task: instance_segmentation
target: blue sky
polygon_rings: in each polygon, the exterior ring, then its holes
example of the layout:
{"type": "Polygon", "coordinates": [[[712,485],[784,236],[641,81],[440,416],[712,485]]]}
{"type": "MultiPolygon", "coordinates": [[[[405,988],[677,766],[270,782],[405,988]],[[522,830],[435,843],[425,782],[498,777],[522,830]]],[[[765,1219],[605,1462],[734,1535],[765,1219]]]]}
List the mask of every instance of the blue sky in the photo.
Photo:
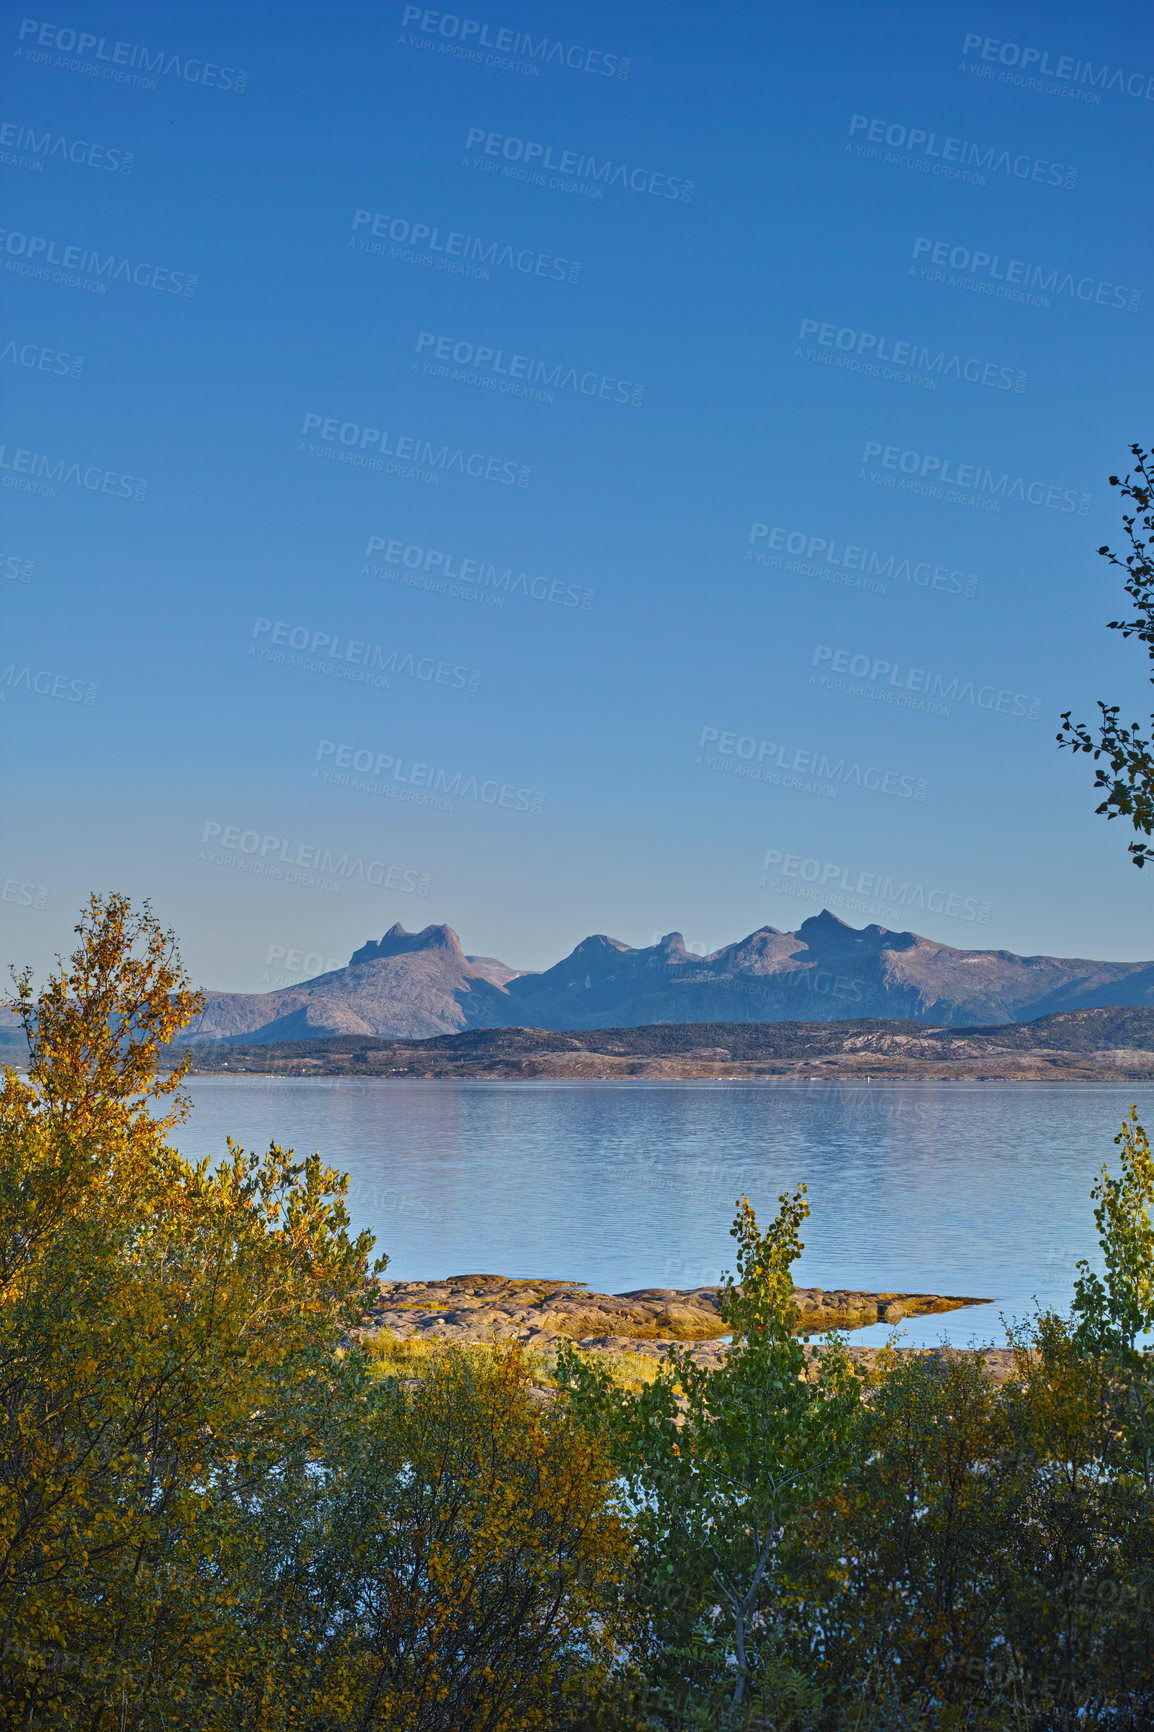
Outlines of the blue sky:
{"type": "Polygon", "coordinates": [[[643,944],[674,927],[708,950],[765,923],[792,928],[825,902],[850,923],[908,927],[957,946],[1108,957],[1151,955],[1148,880],[1128,864],[1123,828],[1093,817],[1092,774],[1053,742],[1062,710],[1090,715],[1099,696],[1148,710],[1142,654],[1107,631],[1121,588],[1095,548],[1119,535],[1119,499],[1106,480],[1148,436],[1152,242],[1138,192],[1154,126],[1154,35],[1145,6],[560,7],[473,0],[459,13],[393,6],[119,6],[5,17],[3,407],[5,832],[0,867],[5,958],[45,965],[91,888],[150,896],[204,984],[256,990],[317,970],[391,925],[449,921],[469,951],[545,967],[593,930],[643,944]]]}

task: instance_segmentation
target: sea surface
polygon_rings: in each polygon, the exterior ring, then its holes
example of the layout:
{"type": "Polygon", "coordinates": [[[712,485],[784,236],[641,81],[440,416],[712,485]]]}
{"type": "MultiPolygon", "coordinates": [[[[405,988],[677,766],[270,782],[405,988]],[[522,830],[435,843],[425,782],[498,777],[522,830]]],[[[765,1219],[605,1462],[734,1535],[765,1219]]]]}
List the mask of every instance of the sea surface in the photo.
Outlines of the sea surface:
{"type": "MultiPolygon", "coordinates": [[[[189,1157],[224,1157],[226,1134],[250,1148],[276,1141],[349,1173],[352,1223],[371,1229],[395,1279],[433,1278],[468,1272],[574,1279],[608,1293],[649,1286],[683,1288],[714,1283],[732,1263],[735,1199],[747,1194],[763,1223],[773,1218],[778,1194],[804,1181],[811,1209],[796,1277],[802,1285],[965,1295],[989,1300],[983,1307],[907,1322],[902,1338],[910,1344],[1004,1342],[1000,1315],[1027,1317],[1035,1304],[1067,1310],[1078,1258],[1097,1259],[1090,1189],[1103,1162],[1118,1163],[1113,1140],[1133,1099],[1154,1133],[1154,1087],[1137,1085],[973,1083],[513,1082],[211,1077],[191,1080],[194,1112],[174,1140],[189,1157]]],[[[854,1334],[857,1342],[885,1341],[893,1332],[881,1325],[854,1334]]]]}

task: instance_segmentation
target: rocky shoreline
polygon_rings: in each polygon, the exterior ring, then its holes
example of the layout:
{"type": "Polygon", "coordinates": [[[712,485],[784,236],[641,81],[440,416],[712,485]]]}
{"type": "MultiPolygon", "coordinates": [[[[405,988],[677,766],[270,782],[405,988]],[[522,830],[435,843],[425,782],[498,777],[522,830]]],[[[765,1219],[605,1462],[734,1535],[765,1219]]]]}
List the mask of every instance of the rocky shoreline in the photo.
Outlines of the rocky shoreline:
{"type": "MultiPolygon", "coordinates": [[[[595,1293],[576,1281],[514,1279],[493,1274],[465,1274],[431,1282],[380,1280],[357,1337],[363,1340],[417,1338],[431,1345],[518,1341],[533,1350],[551,1351],[565,1338],[588,1351],[660,1356],[672,1341],[687,1347],[698,1364],[718,1365],[726,1352],[726,1326],[720,1314],[717,1285],[686,1290],[647,1288],[616,1294],[595,1293]]],[[[857,1329],[991,1302],[980,1298],[944,1295],[801,1288],[793,1290],[805,1334],[857,1329]]],[[[877,1349],[855,1348],[851,1355],[871,1363],[877,1349]]]]}
{"type": "Polygon", "coordinates": [[[1110,1007],[1051,1014],[1034,1021],[977,1027],[934,1025],[893,1018],[860,1018],[811,1023],[670,1023],[561,1032],[529,1027],[480,1028],[427,1038],[327,1035],[263,1044],[231,1039],[169,1051],[170,1063],[183,1054],[196,1074],[374,1077],[384,1080],[589,1081],[715,1080],[771,1083],[826,1081],[877,1084],[914,1079],[990,1082],[1032,1081],[1149,1080],[1154,1074],[1154,1010],[1146,1007],[1110,1007]]]}
{"type": "Polygon", "coordinates": [[[322,1050],[314,1056],[284,1056],[265,1048],[234,1047],[223,1044],[218,1052],[196,1047],[190,1070],[191,1075],[377,1077],[387,1081],[446,1080],[505,1082],[708,1081],[756,1083],[842,1083],[884,1086],[889,1083],[939,1081],[993,1084],[1106,1081],[1125,1084],[1154,1081],[1154,1056],[1127,1048],[1087,1055],[1045,1051],[938,1059],[853,1053],[815,1060],[747,1062],[718,1057],[657,1058],[554,1054],[525,1058],[425,1060],[424,1055],[397,1065],[336,1057],[322,1050]]]}

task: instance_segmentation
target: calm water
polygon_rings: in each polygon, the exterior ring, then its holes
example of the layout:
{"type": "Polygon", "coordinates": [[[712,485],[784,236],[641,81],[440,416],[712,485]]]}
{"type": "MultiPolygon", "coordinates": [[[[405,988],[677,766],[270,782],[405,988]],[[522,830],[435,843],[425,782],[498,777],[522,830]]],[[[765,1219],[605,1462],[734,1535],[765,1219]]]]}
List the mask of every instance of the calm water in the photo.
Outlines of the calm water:
{"type": "MultiPolygon", "coordinates": [[[[997,1313],[1026,1314],[1033,1300],[1066,1309],[1078,1257],[1096,1255],[1090,1188],[1132,1099],[1154,1125],[1154,1089],[1139,1086],[992,1084],[495,1083],[326,1079],[198,1078],[191,1085],[196,1108],[178,1143],[189,1156],[222,1156],[227,1133],[251,1148],[276,1140],[350,1173],[353,1224],[371,1227],[396,1279],[427,1278],[472,1271],[578,1279],[602,1291],[707,1285],[732,1263],[733,1200],[747,1193],[764,1222],[773,1216],[780,1191],[806,1181],[812,1211],[798,1273],[802,1284],[984,1296],[992,1305],[906,1325],[909,1342],[1002,1338],[997,1313]]],[[[890,1335],[882,1326],[854,1336],[863,1343],[890,1335]]]]}

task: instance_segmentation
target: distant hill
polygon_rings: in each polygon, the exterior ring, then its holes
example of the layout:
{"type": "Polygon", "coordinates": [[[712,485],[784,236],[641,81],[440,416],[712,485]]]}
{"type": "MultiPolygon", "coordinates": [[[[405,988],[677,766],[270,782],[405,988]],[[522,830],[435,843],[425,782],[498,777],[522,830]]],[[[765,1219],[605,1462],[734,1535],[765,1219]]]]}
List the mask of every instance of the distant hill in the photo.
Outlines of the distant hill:
{"type": "Polygon", "coordinates": [[[601,934],[584,939],[565,959],[544,972],[519,972],[494,959],[465,955],[453,929],[437,924],[411,934],[398,924],[354,953],[347,967],[272,993],[209,993],[204,1017],[184,1038],[197,1041],[240,1040],[265,1044],[342,1035],[418,1040],[475,1029],[514,1027],[569,1031],[675,1024],[814,1023],[878,1017],[957,1027],[1026,1021],[1058,1012],[1114,1006],[1154,1007],[1154,963],[1094,961],[955,948],[917,935],[872,925],[856,930],[825,910],[789,933],[767,926],[705,958],[689,953],[676,932],[649,947],[634,947],[601,934]]]}
{"type": "Polygon", "coordinates": [[[968,1027],[912,1024],[906,1019],[863,1018],[834,1022],[664,1024],[566,1032],[529,1028],[478,1029],[429,1039],[393,1041],[348,1035],[272,1044],[217,1042],[192,1048],[194,1070],[202,1073],[509,1078],[619,1077],[926,1076],[960,1079],[1101,1078],[1147,1080],[1154,1076],[1154,1008],[1103,1008],[1058,1013],[1030,1022],[968,1027]]]}

